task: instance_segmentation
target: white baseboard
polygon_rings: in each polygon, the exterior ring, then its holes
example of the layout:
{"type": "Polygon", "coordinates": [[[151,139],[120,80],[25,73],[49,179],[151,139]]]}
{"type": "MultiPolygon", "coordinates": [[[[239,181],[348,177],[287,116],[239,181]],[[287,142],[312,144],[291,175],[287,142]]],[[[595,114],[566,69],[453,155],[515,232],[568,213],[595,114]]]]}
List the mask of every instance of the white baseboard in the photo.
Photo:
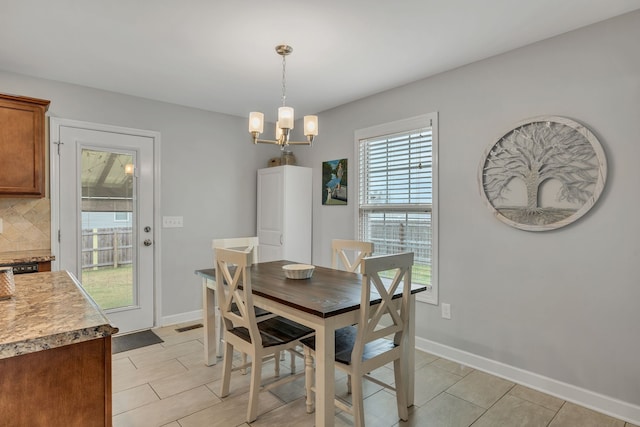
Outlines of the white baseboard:
{"type": "Polygon", "coordinates": [[[166,326],[195,321],[202,321],[202,310],[194,310],[196,311],[187,312],[174,315],[166,316],[162,316],[160,326],[166,326]]]}
{"type": "Polygon", "coordinates": [[[416,348],[427,352],[497,376],[522,385],[559,398],[636,425],[640,425],[640,406],[626,402],[550,378],[467,352],[432,341],[416,337],[416,348]]]}

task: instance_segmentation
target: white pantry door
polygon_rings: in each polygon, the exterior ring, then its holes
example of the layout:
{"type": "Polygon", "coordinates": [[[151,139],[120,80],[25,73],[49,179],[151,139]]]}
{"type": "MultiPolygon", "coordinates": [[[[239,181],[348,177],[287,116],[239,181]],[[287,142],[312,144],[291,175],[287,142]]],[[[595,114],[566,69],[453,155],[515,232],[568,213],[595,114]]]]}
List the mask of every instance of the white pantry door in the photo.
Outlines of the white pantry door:
{"type": "Polygon", "coordinates": [[[159,137],[157,133],[51,118],[51,143],[52,185],[52,211],[57,206],[58,231],[52,230],[52,240],[57,240],[57,269],[70,271],[78,278],[87,292],[103,310],[112,324],[119,327],[121,334],[154,327],[154,256],[156,236],[154,220],[154,160],[155,144],[159,137]]]}

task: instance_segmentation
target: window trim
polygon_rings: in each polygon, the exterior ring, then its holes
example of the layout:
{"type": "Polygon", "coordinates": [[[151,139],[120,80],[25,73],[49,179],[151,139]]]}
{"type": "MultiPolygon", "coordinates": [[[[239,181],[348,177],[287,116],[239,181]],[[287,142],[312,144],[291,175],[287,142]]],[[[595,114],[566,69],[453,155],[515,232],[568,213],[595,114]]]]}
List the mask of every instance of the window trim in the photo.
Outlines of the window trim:
{"type": "MultiPolygon", "coordinates": [[[[354,146],[355,172],[352,176],[358,176],[360,169],[360,163],[359,148],[360,140],[367,139],[404,132],[426,127],[430,127],[432,132],[432,201],[431,218],[432,246],[431,287],[428,291],[417,294],[416,299],[422,302],[438,305],[438,297],[439,280],[438,271],[439,248],[438,237],[438,213],[439,209],[438,196],[438,112],[430,113],[373,126],[367,128],[359,129],[354,132],[354,146]]],[[[354,238],[358,239],[360,200],[354,204],[354,238]]],[[[355,179],[355,191],[351,194],[360,195],[360,179],[355,179]]]]}

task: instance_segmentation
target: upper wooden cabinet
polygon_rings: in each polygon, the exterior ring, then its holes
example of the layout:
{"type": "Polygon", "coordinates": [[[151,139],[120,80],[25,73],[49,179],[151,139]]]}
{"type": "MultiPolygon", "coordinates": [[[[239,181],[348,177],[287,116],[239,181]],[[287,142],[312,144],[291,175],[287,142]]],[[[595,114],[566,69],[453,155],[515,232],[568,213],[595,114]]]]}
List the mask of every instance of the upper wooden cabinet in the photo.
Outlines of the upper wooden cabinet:
{"type": "Polygon", "coordinates": [[[0,94],[0,197],[45,197],[45,114],[51,101],[32,98],[0,94]]]}

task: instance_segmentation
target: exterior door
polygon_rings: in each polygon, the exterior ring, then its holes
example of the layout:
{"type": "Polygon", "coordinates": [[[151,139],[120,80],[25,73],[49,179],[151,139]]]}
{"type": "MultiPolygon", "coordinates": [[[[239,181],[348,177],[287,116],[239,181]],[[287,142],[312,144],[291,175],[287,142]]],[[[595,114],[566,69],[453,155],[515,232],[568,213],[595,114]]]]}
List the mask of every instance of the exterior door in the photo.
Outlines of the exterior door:
{"type": "Polygon", "coordinates": [[[58,179],[52,179],[52,211],[56,210],[53,201],[57,199],[58,231],[52,230],[53,241],[58,237],[56,257],[57,269],[70,271],[77,277],[86,291],[103,310],[111,322],[123,333],[154,327],[154,244],[155,240],[154,207],[154,149],[157,133],[109,127],[79,122],[67,121],[51,118],[51,140],[52,174],[58,179]]]}

